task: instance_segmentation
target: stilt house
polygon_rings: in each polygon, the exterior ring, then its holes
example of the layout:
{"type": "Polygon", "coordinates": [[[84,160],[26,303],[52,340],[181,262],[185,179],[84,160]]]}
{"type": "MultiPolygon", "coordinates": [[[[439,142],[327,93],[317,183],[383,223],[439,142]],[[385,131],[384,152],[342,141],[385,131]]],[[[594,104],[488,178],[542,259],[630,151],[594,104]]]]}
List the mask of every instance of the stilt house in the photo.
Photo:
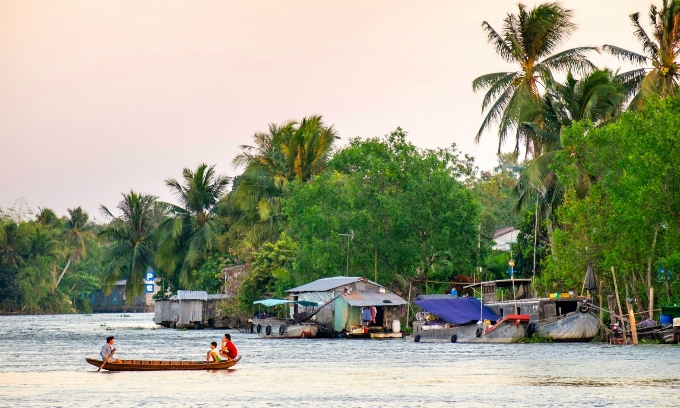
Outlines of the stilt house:
{"type": "MultiPolygon", "coordinates": [[[[319,312],[314,316],[318,324],[324,329],[325,333],[337,333],[362,335],[372,333],[380,333],[391,332],[395,323],[403,316],[407,302],[402,298],[376,283],[361,277],[339,277],[325,278],[288,290],[290,300],[302,300],[316,302],[319,306],[319,312]]],[[[297,321],[317,308],[306,310],[304,306],[294,305],[292,312],[297,321]]]]}

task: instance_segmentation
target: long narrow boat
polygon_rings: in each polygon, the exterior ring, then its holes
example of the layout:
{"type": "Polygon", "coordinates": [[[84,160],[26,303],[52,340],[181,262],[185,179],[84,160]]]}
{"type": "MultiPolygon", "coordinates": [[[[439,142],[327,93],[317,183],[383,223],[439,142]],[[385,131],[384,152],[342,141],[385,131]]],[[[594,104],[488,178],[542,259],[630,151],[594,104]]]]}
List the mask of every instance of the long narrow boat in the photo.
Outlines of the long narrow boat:
{"type": "MultiPolygon", "coordinates": [[[[237,358],[223,362],[215,363],[216,362],[194,361],[142,360],[123,360],[119,363],[107,363],[101,368],[111,371],[158,371],[181,370],[224,370],[232,367],[240,361],[241,356],[238,356],[237,358]]],[[[102,366],[103,360],[85,358],[88,363],[98,368],[102,366]]]]}

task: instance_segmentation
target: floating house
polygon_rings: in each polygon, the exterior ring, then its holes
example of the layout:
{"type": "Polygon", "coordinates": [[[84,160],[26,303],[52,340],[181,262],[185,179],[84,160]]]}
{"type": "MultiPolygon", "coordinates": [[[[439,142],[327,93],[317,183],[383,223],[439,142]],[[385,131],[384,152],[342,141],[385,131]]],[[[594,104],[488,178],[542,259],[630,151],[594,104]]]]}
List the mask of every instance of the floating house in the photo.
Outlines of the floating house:
{"type": "Polygon", "coordinates": [[[227,298],[226,294],[209,294],[205,291],[185,291],[181,290],[175,295],[166,299],[156,299],[154,306],[154,321],[158,324],[165,327],[184,328],[202,328],[206,327],[221,328],[229,327],[228,323],[217,307],[217,303],[227,298]]]}
{"type": "Polygon", "coordinates": [[[404,314],[407,301],[380,285],[362,277],[339,277],[323,278],[287,291],[291,300],[316,302],[319,307],[307,308],[298,304],[293,304],[291,312],[296,321],[304,319],[312,313],[317,312],[313,316],[320,328],[318,336],[333,336],[339,334],[350,336],[381,338],[398,338],[402,337],[400,319],[404,314]]]}

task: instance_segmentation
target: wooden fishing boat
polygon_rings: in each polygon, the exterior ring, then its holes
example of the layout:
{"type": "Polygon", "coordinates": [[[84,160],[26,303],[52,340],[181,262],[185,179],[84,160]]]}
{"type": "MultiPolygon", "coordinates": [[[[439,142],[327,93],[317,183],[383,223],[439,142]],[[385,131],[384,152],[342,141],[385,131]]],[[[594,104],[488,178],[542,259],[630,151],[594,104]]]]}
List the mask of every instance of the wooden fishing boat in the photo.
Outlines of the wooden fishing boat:
{"type": "Polygon", "coordinates": [[[424,311],[418,314],[417,319],[413,324],[413,335],[407,336],[406,341],[429,343],[457,343],[510,343],[518,341],[526,335],[530,317],[529,315],[507,315],[501,318],[475,298],[456,298],[446,295],[440,295],[428,296],[420,296],[413,302],[424,311]]]}
{"type": "Polygon", "coordinates": [[[159,371],[182,370],[223,370],[231,368],[240,361],[241,356],[237,356],[235,359],[217,363],[213,362],[197,361],[140,360],[123,360],[119,363],[106,363],[102,368],[103,360],[85,358],[88,363],[99,368],[110,371],[159,371]]]}
{"type": "Polygon", "coordinates": [[[481,288],[484,305],[501,317],[510,314],[527,314],[531,316],[531,322],[528,335],[535,333],[537,336],[549,338],[556,342],[588,342],[598,335],[600,328],[600,321],[593,308],[584,296],[577,296],[572,293],[564,293],[552,294],[547,298],[539,298],[531,297],[530,287],[531,279],[505,279],[478,283],[467,286],[473,288],[481,288]],[[501,290],[505,290],[512,297],[508,300],[498,300],[497,293],[501,290]]]}

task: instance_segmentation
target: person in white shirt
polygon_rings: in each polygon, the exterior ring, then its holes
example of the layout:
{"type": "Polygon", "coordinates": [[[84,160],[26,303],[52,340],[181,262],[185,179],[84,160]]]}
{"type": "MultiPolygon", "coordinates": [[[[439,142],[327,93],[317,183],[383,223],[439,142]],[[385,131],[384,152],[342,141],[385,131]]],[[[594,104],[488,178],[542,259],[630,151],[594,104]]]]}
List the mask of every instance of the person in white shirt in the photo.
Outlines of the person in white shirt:
{"type": "Polygon", "coordinates": [[[218,363],[223,361],[224,360],[220,355],[219,351],[217,348],[217,344],[216,342],[212,342],[210,346],[210,350],[207,353],[206,358],[206,362],[210,362],[211,360],[214,362],[218,363]]]}
{"type": "Polygon", "coordinates": [[[121,363],[121,360],[117,359],[113,359],[112,357],[116,350],[116,348],[113,348],[114,340],[114,335],[106,338],[106,344],[102,348],[100,352],[100,356],[102,357],[102,360],[108,363],[121,363]]]}

